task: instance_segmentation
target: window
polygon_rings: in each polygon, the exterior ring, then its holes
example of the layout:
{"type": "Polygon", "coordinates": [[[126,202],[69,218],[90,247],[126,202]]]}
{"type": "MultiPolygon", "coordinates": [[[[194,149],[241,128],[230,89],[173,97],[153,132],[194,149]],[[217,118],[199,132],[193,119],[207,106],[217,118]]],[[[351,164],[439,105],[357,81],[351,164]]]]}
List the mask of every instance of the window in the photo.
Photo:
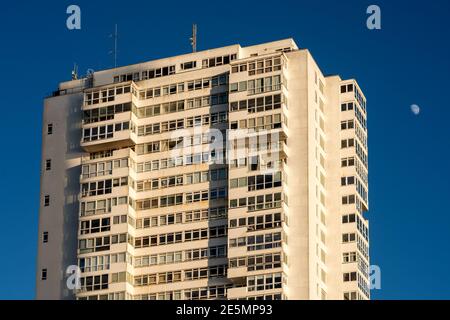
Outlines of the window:
{"type": "Polygon", "coordinates": [[[264,78],[260,78],[252,80],[248,80],[246,83],[242,82],[238,83],[230,83],[230,93],[235,92],[248,90],[248,94],[252,95],[264,92],[279,90],[281,89],[282,80],[280,75],[275,75],[277,76],[272,76],[264,78]]]}
{"type": "Polygon", "coordinates": [[[277,187],[281,186],[282,177],[281,172],[278,172],[274,174],[260,175],[247,177],[247,183],[243,182],[243,183],[239,182],[237,187],[242,186],[248,186],[248,191],[260,190],[265,189],[277,187]]]}
{"type": "Polygon", "coordinates": [[[48,232],[46,231],[45,230],[42,234],[42,241],[43,243],[47,243],[48,241],[48,232]]]}
{"type": "Polygon", "coordinates": [[[182,70],[186,70],[194,68],[196,68],[196,61],[189,61],[191,62],[186,62],[181,64],[181,68],[182,70]]]}
{"type": "Polygon", "coordinates": [[[345,282],[356,281],[357,279],[357,273],[355,272],[350,272],[348,273],[344,273],[343,276],[343,281],[345,282]]]}
{"type": "Polygon", "coordinates": [[[42,269],[41,272],[41,280],[47,280],[47,269],[42,269]]]}
{"type": "MultiPolygon", "coordinates": [[[[224,85],[228,83],[228,78],[226,74],[222,74],[211,78],[206,78],[193,80],[185,83],[173,83],[169,85],[162,87],[148,88],[135,93],[135,97],[136,96],[141,100],[153,98],[161,96],[177,94],[186,91],[190,91],[197,90],[224,85]]],[[[138,109],[138,116],[143,117],[144,110],[152,107],[144,107],[138,109]]],[[[150,113],[146,116],[152,116],[150,113]]]]}
{"type": "Polygon", "coordinates": [[[354,129],[354,121],[352,120],[348,120],[346,121],[342,121],[341,124],[341,130],[354,129]]]}
{"type": "Polygon", "coordinates": [[[89,276],[80,278],[81,286],[81,290],[86,291],[91,291],[108,289],[108,274],[102,274],[104,275],[89,276]]]}
{"type": "MultiPolygon", "coordinates": [[[[279,56],[263,59],[254,60],[249,62],[239,64],[239,65],[232,66],[232,73],[243,72],[248,70],[248,75],[251,76],[256,74],[269,73],[267,72],[277,71],[281,70],[281,58],[279,56]]],[[[257,54],[253,54],[255,55],[250,56],[257,56],[257,54]]]]}
{"type": "Polygon", "coordinates": [[[113,198],[107,199],[103,199],[95,201],[81,202],[81,216],[86,216],[98,214],[102,214],[111,212],[112,206],[122,205],[128,203],[128,197],[124,196],[124,197],[113,198]]]}
{"type": "MultiPolygon", "coordinates": [[[[238,128],[243,129],[247,128],[247,129],[256,131],[261,130],[268,130],[280,128],[282,127],[282,114],[276,114],[272,115],[268,115],[264,117],[251,118],[246,120],[240,120],[238,128]]],[[[261,100],[261,105],[263,105],[263,99],[258,98],[257,100],[259,106],[259,100],[261,100]]]]}
{"type": "Polygon", "coordinates": [[[240,92],[248,90],[247,89],[247,81],[242,81],[241,83],[240,81],[238,85],[239,87],[238,91],[240,92]]]}
{"type": "Polygon", "coordinates": [[[355,161],[354,157],[349,157],[351,158],[343,158],[341,161],[341,166],[344,167],[351,167],[355,165],[355,161]]]}
{"type": "Polygon", "coordinates": [[[234,208],[247,206],[250,212],[275,208],[279,208],[281,205],[282,197],[282,193],[275,193],[273,194],[259,195],[255,197],[242,198],[238,199],[230,199],[230,208],[234,208]]]}
{"type": "Polygon", "coordinates": [[[81,221],[80,234],[85,234],[102,232],[109,231],[110,229],[110,218],[105,218],[101,219],[97,219],[91,220],[81,221]]]}
{"type": "Polygon", "coordinates": [[[357,256],[356,252],[345,252],[347,253],[343,253],[343,263],[352,263],[357,261],[357,256]]]}
{"type": "Polygon", "coordinates": [[[342,204],[345,205],[350,204],[354,204],[356,199],[355,200],[355,195],[350,195],[346,196],[343,196],[342,199],[342,204]]]}
{"type": "Polygon", "coordinates": [[[283,99],[280,93],[275,95],[270,95],[262,97],[255,99],[254,98],[246,100],[242,100],[238,102],[230,102],[230,112],[237,111],[246,110],[250,113],[260,112],[272,110],[281,108],[282,101],[285,101],[284,96],[283,99]]]}
{"type": "Polygon", "coordinates": [[[104,270],[110,270],[110,259],[112,263],[125,262],[125,253],[119,253],[117,254],[108,255],[94,256],[79,259],[79,266],[82,272],[92,272],[104,270]]]}
{"type": "Polygon", "coordinates": [[[116,131],[129,130],[130,128],[130,123],[128,122],[124,122],[122,123],[118,123],[100,126],[101,127],[85,128],[83,131],[83,141],[85,142],[98,140],[112,138],[115,130],[116,131]]]}
{"type": "Polygon", "coordinates": [[[269,214],[244,218],[230,220],[229,224],[229,228],[243,227],[247,226],[247,231],[249,232],[261,230],[266,229],[277,228],[281,227],[281,213],[276,213],[274,214],[269,214]]]}
{"type": "Polygon", "coordinates": [[[82,197],[93,196],[99,195],[108,194],[112,192],[112,187],[117,187],[124,186],[128,185],[128,177],[121,177],[123,178],[118,178],[92,182],[88,183],[84,183],[81,185],[82,197]]]}
{"type": "Polygon", "coordinates": [[[48,124],[47,127],[47,134],[50,135],[53,133],[53,124],[48,124]]]}
{"type": "Polygon", "coordinates": [[[344,295],[344,300],[357,300],[357,292],[353,291],[354,292],[345,292],[344,295]]]}
{"type": "Polygon", "coordinates": [[[341,177],[341,186],[354,185],[355,183],[355,178],[354,176],[350,176],[348,177],[341,177]]]}
{"type": "Polygon", "coordinates": [[[210,58],[211,59],[206,59],[202,60],[202,68],[208,68],[221,65],[228,64],[232,61],[236,59],[237,55],[235,54],[230,54],[232,55],[228,55],[210,58]]]}
{"type": "Polygon", "coordinates": [[[356,234],[354,233],[347,233],[342,235],[342,242],[345,243],[355,242],[356,240],[356,234]]]}
{"type": "Polygon", "coordinates": [[[271,274],[252,276],[247,277],[247,289],[250,293],[252,291],[256,291],[269,290],[278,289],[282,287],[282,274],[280,273],[274,273],[276,274],[271,274]]]}
{"type": "Polygon", "coordinates": [[[341,111],[349,111],[354,109],[354,105],[351,101],[350,103],[345,103],[341,104],[341,111]]]}
{"type": "Polygon", "coordinates": [[[116,234],[111,236],[107,236],[87,239],[83,239],[79,240],[79,247],[80,253],[98,252],[103,251],[110,250],[110,246],[115,244],[122,243],[127,243],[127,233],[123,234],[116,234]]]}
{"type": "Polygon", "coordinates": [[[243,267],[247,266],[247,271],[264,270],[272,269],[281,267],[281,253],[269,253],[269,254],[254,256],[236,258],[230,259],[229,268],[243,267]]]}
{"type": "Polygon", "coordinates": [[[51,159],[47,159],[46,161],[45,170],[47,171],[51,170],[51,159]]]}
{"type": "Polygon", "coordinates": [[[354,147],[355,145],[355,141],[352,137],[352,139],[347,139],[341,140],[341,147],[342,149],[347,148],[354,147]]]}
{"type": "Polygon", "coordinates": [[[45,195],[44,200],[44,206],[49,206],[50,202],[50,197],[49,195],[45,195]]]}
{"type": "Polygon", "coordinates": [[[348,223],[352,223],[356,222],[356,215],[354,214],[346,214],[348,215],[343,215],[342,218],[342,223],[344,224],[348,223]]]}
{"type": "Polygon", "coordinates": [[[256,235],[245,237],[230,239],[230,248],[237,247],[247,246],[247,251],[253,251],[277,248],[281,247],[281,232],[274,232],[276,233],[271,233],[256,235]]]}
{"type": "Polygon", "coordinates": [[[150,79],[159,77],[164,76],[175,74],[175,66],[173,65],[169,66],[166,66],[166,67],[148,70],[146,73],[146,76],[150,79]]]}
{"type": "Polygon", "coordinates": [[[114,119],[114,115],[125,112],[131,111],[132,106],[131,102],[128,103],[112,105],[105,107],[95,108],[97,109],[84,110],[83,115],[83,123],[86,124],[94,123],[102,121],[110,120],[114,119]]]}
{"type": "Polygon", "coordinates": [[[345,85],[342,85],[341,88],[341,93],[352,92],[353,92],[354,89],[353,84],[349,84],[345,85]]]}

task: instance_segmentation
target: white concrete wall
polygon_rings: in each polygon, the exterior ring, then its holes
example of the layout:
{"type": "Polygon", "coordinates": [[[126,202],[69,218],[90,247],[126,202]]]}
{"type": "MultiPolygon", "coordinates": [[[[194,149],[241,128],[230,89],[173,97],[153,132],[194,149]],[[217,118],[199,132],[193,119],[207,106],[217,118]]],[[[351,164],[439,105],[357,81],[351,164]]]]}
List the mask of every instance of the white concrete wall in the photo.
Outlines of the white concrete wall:
{"type": "Polygon", "coordinates": [[[39,224],[38,255],[37,262],[36,287],[36,299],[73,299],[72,291],[67,290],[65,272],[67,266],[77,264],[76,256],[79,206],[78,199],[79,189],[79,178],[81,171],[80,167],[82,152],[79,145],[81,137],[81,111],[82,93],[74,94],[49,98],[45,100],[44,106],[42,141],[41,180],[39,224]],[[48,243],[42,243],[42,234],[46,230],[49,234],[48,243]],[[51,159],[51,171],[45,171],[45,159],[51,159]],[[50,206],[44,207],[44,195],[50,195],[50,206]],[[47,280],[41,280],[41,271],[45,267],[47,271],[47,280]],[[49,123],[53,123],[53,134],[47,135],[47,127],[49,123]]]}

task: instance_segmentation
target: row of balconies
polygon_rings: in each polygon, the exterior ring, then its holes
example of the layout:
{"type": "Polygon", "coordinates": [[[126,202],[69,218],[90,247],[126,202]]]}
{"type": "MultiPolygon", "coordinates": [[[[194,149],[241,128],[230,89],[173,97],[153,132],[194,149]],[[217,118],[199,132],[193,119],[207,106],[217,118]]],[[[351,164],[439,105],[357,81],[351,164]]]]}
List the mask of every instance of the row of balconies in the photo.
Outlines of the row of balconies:
{"type": "MultiPolygon", "coordinates": [[[[117,131],[108,129],[108,125],[113,125],[119,121],[132,121],[133,117],[132,112],[130,111],[116,115],[111,119],[93,124],[89,124],[83,125],[83,130],[91,128],[99,127],[99,125],[106,125],[100,134],[100,128],[96,133],[93,140],[91,134],[88,139],[81,140],[81,147],[87,152],[98,152],[106,150],[117,149],[133,146],[137,143],[137,134],[130,129],[117,131]]],[[[284,159],[287,155],[287,149],[285,141],[287,128],[282,127],[278,129],[272,129],[273,132],[277,132],[281,135],[282,139],[274,145],[273,144],[266,150],[268,154],[276,153],[284,159]]],[[[248,273],[246,268],[231,268],[228,277],[239,284],[244,276],[248,273]]],[[[246,296],[248,295],[246,287],[233,288],[228,290],[228,298],[232,299],[246,296]]],[[[131,159],[135,157],[134,151],[130,149],[113,150],[113,159],[127,157],[131,159]]],[[[130,289],[128,284],[122,283],[120,284],[114,284],[114,288],[120,286],[122,290],[130,289]]],[[[261,150],[256,149],[252,151],[247,150],[247,154],[260,154],[261,150]]],[[[86,164],[98,162],[102,160],[88,159],[84,159],[86,164]]],[[[236,253],[240,252],[242,248],[230,249],[236,253]]],[[[80,237],[83,238],[94,237],[91,234],[80,237]]],[[[119,244],[119,246],[130,247],[125,244],[119,244]]],[[[119,174],[115,169],[114,175],[119,174]]],[[[89,255],[100,254],[98,253],[87,254],[89,255]]],[[[280,289],[271,291],[279,292],[280,289]]],[[[126,230],[129,226],[123,226],[126,230]]],[[[121,224],[119,229],[123,229],[121,224]]],[[[111,169],[109,174],[113,173],[111,169]]],[[[110,230],[108,233],[112,233],[110,230]]]]}
{"type": "MultiPolygon", "coordinates": [[[[356,142],[362,148],[363,152],[367,155],[366,137],[367,133],[365,122],[366,113],[365,106],[359,106],[363,100],[362,98],[357,102],[356,100],[358,95],[354,94],[359,91],[356,84],[352,82],[341,86],[341,100],[345,102],[353,102],[354,106],[351,110],[342,112],[343,120],[354,120],[353,129],[344,131],[341,139],[355,139],[355,144],[352,148],[344,149],[341,153],[342,158],[354,157],[357,161],[361,161],[358,156],[356,148],[356,142]]],[[[353,184],[341,187],[340,195],[354,195],[355,199],[354,203],[345,205],[345,212],[364,212],[368,210],[368,201],[359,195],[357,188],[356,179],[353,184]]],[[[358,247],[358,236],[355,240],[347,243],[342,243],[342,252],[357,252],[357,261],[343,264],[341,278],[347,273],[358,273],[358,259],[367,259],[360,252],[358,247]]],[[[363,297],[369,298],[362,291],[358,285],[358,281],[353,279],[348,279],[351,281],[345,281],[342,278],[342,291],[350,295],[345,299],[355,299],[355,297],[350,297],[352,292],[357,292],[356,299],[363,297]]],[[[347,234],[359,234],[356,222],[343,224],[341,230],[342,235],[347,234]]],[[[361,180],[358,175],[355,166],[343,169],[342,176],[354,176],[361,180]]],[[[368,242],[359,235],[360,241],[364,242],[368,247],[368,242]]],[[[362,181],[367,193],[368,189],[366,181],[362,181]]],[[[368,266],[369,261],[365,261],[368,266]]]]}

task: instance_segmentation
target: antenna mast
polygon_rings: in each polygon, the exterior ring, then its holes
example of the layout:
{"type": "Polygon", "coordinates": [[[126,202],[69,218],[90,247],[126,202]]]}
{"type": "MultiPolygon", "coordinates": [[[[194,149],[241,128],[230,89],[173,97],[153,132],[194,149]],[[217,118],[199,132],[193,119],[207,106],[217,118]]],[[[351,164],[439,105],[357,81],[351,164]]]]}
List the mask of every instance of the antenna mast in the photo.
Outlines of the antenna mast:
{"type": "Polygon", "coordinates": [[[75,62],[74,65],[73,69],[71,73],[71,76],[72,80],[77,80],[78,78],[78,66],[75,62]]]}
{"type": "Polygon", "coordinates": [[[192,26],[192,37],[190,39],[193,52],[196,52],[197,48],[196,49],[197,41],[197,26],[198,25],[194,24],[192,26]]]}
{"type": "Polygon", "coordinates": [[[116,23],[115,25],[115,29],[114,34],[111,34],[110,37],[112,37],[114,41],[114,47],[112,51],[110,51],[110,55],[112,53],[114,56],[114,68],[118,67],[117,66],[117,53],[118,33],[118,28],[116,23]]]}
{"type": "Polygon", "coordinates": [[[115,28],[114,41],[114,66],[116,69],[117,65],[117,50],[118,34],[118,29],[117,24],[115,24],[115,28]]]}

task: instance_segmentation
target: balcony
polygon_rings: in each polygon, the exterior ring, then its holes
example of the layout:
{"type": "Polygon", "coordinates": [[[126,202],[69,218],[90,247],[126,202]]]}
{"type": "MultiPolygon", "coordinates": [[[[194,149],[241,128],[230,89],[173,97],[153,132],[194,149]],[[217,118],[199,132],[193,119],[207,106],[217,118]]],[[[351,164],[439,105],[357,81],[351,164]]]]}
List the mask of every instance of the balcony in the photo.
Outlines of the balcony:
{"type": "Polygon", "coordinates": [[[266,135],[265,141],[270,141],[275,142],[274,140],[286,141],[287,137],[288,129],[285,123],[281,122],[273,125],[260,126],[246,129],[246,137],[256,139],[257,136],[259,140],[260,139],[265,139],[261,136],[266,135]],[[276,136],[276,139],[272,138],[276,136]]]}
{"type": "Polygon", "coordinates": [[[245,236],[247,232],[247,227],[243,226],[244,227],[237,227],[229,228],[228,231],[228,237],[231,238],[237,238],[245,236]]]}
{"type": "Polygon", "coordinates": [[[228,247],[228,258],[232,259],[233,258],[237,258],[248,255],[247,254],[247,246],[242,246],[238,247],[228,247]]]}
{"type": "Polygon", "coordinates": [[[268,170],[273,165],[279,161],[285,159],[289,156],[288,147],[284,141],[267,141],[269,142],[259,143],[246,144],[244,143],[235,145],[231,145],[228,151],[228,156],[230,160],[240,159],[246,157],[254,157],[259,156],[263,163],[255,164],[256,167],[261,166],[263,171],[264,169],[268,170]]]}
{"type": "Polygon", "coordinates": [[[80,147],[81,146],[85,152],[94,152],[101,151],[107,149],[116,149],[120,148],[129,147],[135,145],[137,137],[135,133],[131,130],[124,130],[120,131],[100,133],[98,136],[85,137],[80,143],[80,147]]]}
{"type": "Polygon", "coordinates": [[[227,272],[228,272],[228,278],[232,280],[233,282],[238,283],[243,283],[248,273],[246,267],[237,267],[235,268],[229,268],[227,272]]]}
{"type": "Polygon", "coordinates": [[[82,165],[86,165],[96,163],[100,161],[110,160],[115,160],[125,158],[135,159],[136,155],[134,151],[130,149],[117,149],[119,150],[114,150],[107,152],[102,156],[95,157],[91,157],[91,155],[84,155],[82,158],[82,165]]]}
{"type": "Polygon", "coordinates": [[[242,298],[247,296],[247,287],[240,287],[236,288],[231,288],[227,290],[227,299],[235,299],[242,298]]]}

